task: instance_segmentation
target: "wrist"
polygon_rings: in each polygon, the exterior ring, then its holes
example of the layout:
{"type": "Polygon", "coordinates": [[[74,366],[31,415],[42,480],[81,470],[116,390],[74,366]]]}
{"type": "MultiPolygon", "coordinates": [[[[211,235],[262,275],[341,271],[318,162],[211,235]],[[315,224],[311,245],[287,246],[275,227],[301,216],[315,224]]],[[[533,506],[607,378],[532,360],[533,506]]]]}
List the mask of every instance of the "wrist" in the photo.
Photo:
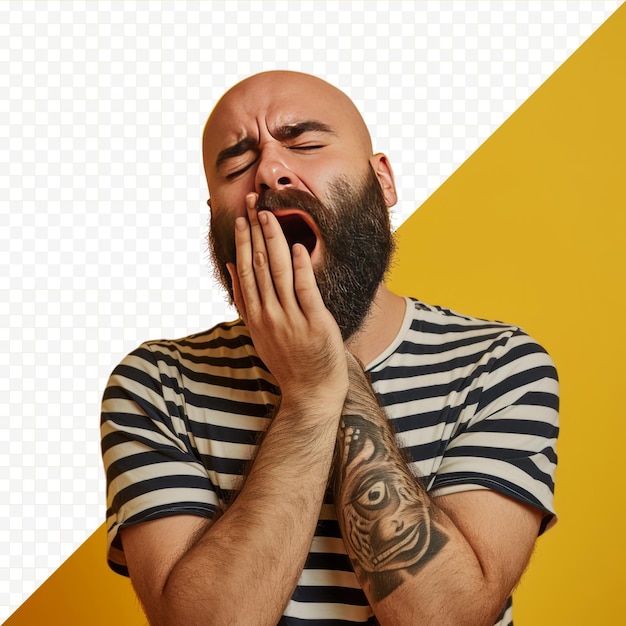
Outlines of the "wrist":
{"type": "Polygon", "coordinates": [[[281,389],[281,397],[277,413],[287,414],[298,420],[330,420],[334,418],[338,420],[348,392],[347,381],[344,388],[330,389],[328,387],[291,389],[281,389]]]}

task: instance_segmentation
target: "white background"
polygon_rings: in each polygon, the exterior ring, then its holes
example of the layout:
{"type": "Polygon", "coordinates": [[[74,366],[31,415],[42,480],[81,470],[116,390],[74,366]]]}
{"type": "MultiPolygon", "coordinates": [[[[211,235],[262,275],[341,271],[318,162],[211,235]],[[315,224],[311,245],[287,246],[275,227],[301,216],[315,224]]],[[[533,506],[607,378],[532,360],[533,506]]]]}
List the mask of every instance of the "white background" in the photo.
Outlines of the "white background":
{"type": "Polygon", "coordinates": [[[0,5],[0,442],[0,618],[5,619],[104,521],[104,481],[99,452],[99,403],[108,374],[121,357],[147,338],[177,337],[209,327],[225,316],[233,317],[213,282],[206,255],[207,195],[201,164],[200,137],[207,114],[224,90],[247,75],[267,69],[285,68],[315,73],[342,88],[356,101],[371,128],[376,148],[390,155],[401,195],[392,219],[397,227],[621,4],[617,1],[551,2],[455,2],[139,2],[9,2],[0,5]]]}

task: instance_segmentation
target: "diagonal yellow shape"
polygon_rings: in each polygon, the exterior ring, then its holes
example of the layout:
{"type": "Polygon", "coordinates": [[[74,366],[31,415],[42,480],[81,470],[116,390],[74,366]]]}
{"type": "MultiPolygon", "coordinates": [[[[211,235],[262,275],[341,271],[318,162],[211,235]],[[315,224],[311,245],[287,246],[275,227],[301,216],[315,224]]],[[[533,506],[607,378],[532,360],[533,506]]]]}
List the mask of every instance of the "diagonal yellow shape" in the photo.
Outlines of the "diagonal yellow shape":
{"type": "Polygon", "coordinates": [[[622,326],[626,300],[626,6],[622,5],[514,115],[399,229],[400,246],[392,287],[401,292],[411,292],[427,302],[446,305],[463,312],[518,323],[548,348],[559,370],[562,397],[556,506],[561,521],[542,540],[514,601],[516,626],[567,624],[616,624],[622,611],[623,565],[626,555],[622,457],[626,434],[626,405],[621,397],[626,371],[626,342],[622,326]]]}
{"type": "MultiPolygon", "coordinates": [[[[626,343],[621,325],[625,305],[626,233],[626,6],[622,6],[399,230],[398,262],[392,274],[392,288],[432,303],[446,305],[471,314],[519,323],[549,349],[559,368],[562,385],[562,435],[559,448],[561,463],[557,477],[557,508],[561,521],[540,542],[530,569],[516,595],[516,626],[537,626],[559,624],[613,624],[622,611],[623,562],[626,557],[624,523],[625,513],[620,459],[626,435],[626,412],[620,393],[623,384],[626,343]]],[[[5,622],[5,626],[100,625],[140,626],[146,623],[128,581],[108,571],[105,558],[105,532],[102,526],[5,622]]]]}
{"type": "Polygon", "coordinates": [[[140,606],[129,580],[112,572],[106,562],[106,529],[103,525],[94,532],[80,548],[61,565],[59,569],[53,574],[5,621],[4,626],[149,626],[140,606]]]}

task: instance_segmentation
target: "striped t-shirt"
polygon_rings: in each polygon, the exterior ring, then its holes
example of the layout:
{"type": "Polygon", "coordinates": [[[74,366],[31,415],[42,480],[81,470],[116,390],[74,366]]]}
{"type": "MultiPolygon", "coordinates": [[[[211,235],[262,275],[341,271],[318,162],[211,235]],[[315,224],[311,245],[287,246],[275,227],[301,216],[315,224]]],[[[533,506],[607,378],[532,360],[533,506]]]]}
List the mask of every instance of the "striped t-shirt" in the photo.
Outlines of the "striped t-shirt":
{"type": "MultiPolygon", "coordinates": [[[[558,431],[558,387],[556,371],[547,353],[518,327],[463,316],[446,309],[407,299],[407,309],[401,330],[387,350],[367,366],[373,387],[397,434],[398,444],[407,452],[413,471],[423,478],[432,496],[488,488],[545,512],[544,527],[554,519],[553,496],[556,461],[555,444],[558,431]]],[[[231,500],[249,460],[254,456],[259,434],[266,429],[279,393],[273,378],[255,352],[247,328],[237,320],[179,340],[148,341],[122,360],[113,372],[104,395],[102,411],[102,447],[107,483],[108,560],[114,571],[129,575],[118,533],[121,527],[174,514],[191,514],[209,517],[231,500]]],[[[328,624],[375,623],[373,613],[357,581],[343,545],[330,494],[322,508],[307,562],[280,624],[321,623],[328,624]]],[[[511,624],[511,601],[496,624],[511,624]]]]}

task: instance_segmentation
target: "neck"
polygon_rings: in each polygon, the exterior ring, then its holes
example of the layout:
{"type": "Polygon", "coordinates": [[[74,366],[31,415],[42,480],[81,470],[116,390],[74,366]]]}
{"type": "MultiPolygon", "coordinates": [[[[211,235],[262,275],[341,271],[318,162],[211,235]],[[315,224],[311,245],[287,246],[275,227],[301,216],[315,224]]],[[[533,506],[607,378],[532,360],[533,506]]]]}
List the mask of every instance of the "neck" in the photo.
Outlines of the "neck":
{"type": "Polygon", "coordinates": [[[388,290],[383,282],[379,287],[369,312],[361,329],[346,342],[346,348],[366,366],[370,362],[385,350],[395,338],[400,329],[405,314],[406,302],[404,298],[388,290]]]}

